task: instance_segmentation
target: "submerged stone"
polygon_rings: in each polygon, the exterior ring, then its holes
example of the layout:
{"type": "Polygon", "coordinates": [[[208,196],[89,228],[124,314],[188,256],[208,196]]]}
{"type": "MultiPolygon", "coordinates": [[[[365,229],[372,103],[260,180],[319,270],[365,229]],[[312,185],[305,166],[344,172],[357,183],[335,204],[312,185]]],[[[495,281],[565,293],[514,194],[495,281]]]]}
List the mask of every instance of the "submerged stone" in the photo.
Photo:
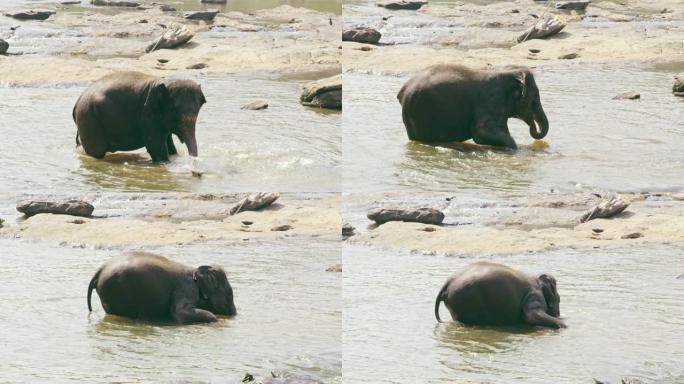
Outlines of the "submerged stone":
{"type": "Polygon", "coordinates": [[[441,224],[445,216],[442,212],[436,209],[432,208],[402,209],[395,209],[378,208],[370,210],[367,214],[368,218],[380,224],[391,221],[415,222],[427,224],[441,224]]]}
{"type": "Polygon", "coordinates": [[[16,207],[17,210],[29,217],[34,215],[46,213],[53,214],[61,214],[88,217],[92,215],[94,208],[90,203],[80,200],[25,200],[18,203],[16,207]]]}
{"type": "Polygon", "coordinates": [[[5,15],[19,20],[45,20],[56,13],[55,11],[47,10],[30,10],[28,11],[10,12],[6,12],[5,15]]]}
{"type": "Polygon", "coordinates": [[[300,97],[300,102],[304,105],[314,107],[334,109],[342,109],[342,75],[340,74],[335,76],[315,81],[304,85],[302,93],[300,97]]]}

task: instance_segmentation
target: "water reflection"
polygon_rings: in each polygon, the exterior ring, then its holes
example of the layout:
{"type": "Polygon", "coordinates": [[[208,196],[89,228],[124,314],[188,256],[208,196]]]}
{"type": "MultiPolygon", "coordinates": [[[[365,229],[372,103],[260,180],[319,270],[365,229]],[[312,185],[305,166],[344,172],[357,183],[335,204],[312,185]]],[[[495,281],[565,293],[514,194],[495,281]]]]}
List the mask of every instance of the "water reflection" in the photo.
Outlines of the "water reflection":
{"type": "Polygon", "coordinates": [[[524,340],[523,336],[531,337],[545,335],[551,333],[556,333],[559,331],[526,325],[494,327],[490,326],[471,326],[462,324],[455,322],[450,322],[443,324],[439,324],[435,327],[434,336],[441,346],[454,350],[461,353],[494,353],[503,352],[515,348],[517,342],[521,342],[524,340]]]}

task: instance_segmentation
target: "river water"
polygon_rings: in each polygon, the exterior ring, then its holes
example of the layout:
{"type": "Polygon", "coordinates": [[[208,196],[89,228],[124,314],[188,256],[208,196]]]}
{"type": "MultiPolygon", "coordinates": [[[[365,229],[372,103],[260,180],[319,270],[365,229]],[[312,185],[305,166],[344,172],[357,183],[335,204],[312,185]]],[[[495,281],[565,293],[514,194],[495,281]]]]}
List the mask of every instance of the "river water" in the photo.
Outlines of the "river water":
{"type": "Polygon", "coordinates": [[[534,70],[543,106],[550,122],[550,129],[543,146],[533,142],[524,123],[516,119],[509,119],[509,127],[520,149],[512,153],[470,145],[434,146],[408,141],[396,95],[410,75],[392,76],[345,73],[343,152],[343,180],[345,192],[408,190],[454,191],[459,190],[535,192],[540,191],[579,191],[601,189],[624,191],[670,191],[684,188],[681,176],[684,154],[680,147],[684,137],[684,103],[671,93],[672,73],[636,67],[605,65],[541,67],[534,70]],[[641,100],[613,100],[614,95],[631,90],[640,92],[641,100]]]}
{"type": "MultiPolygon", "coordinates": [[[[344,275],[344,383],[452,383],[456,380],[461,383],[592,383],[594,378],[614,383],[623,378],[638,378],[646,382],[674,384],[684,382],[684,335],[681,331],[684,324],[684,307],[680,304],[684,290],[684,280],[676,278],[683,273],[684,258],[680,248],[664,245],[611,250],[575,250],[493,257],[467,258],[418,255],[402,251],[374,250],[358,246],[346,246],[343,251],[344,275]],[[507,328],[467,327],[454,323],[437,324],[433,312],[435,296],[450,275],[476,260],[499,262],[532,274],[548,272],[556,277],[561,298],[561,316],[569,327],[561,330],[531,327],[507,328]]],[[[443,320],[451,319],[443,304],[440,312],[443,320]]]]}
{"type": "Polygon", "coordinates": [[[2,381],[13,382],[175,382],[238,383],[247,372],[255,376],[270,377],[270,372],[328,383],[341,383],[341,274],[325,272],[326,267],[340,262],[339,242],[322,240],[302,242],[292,241],[265,242],[209,243],[150,249],[155,252],[189,265],[215,264],[224,267],[234,290],[238,316],[232,319],[222,319],[216,324],[177,326],[141,322],[105,315],[97,296],[93,294],[93,313],[89,314],[86,303],[87,286],[93,274],[103,262],[123,250],[96,250],[54,246],[0,239],[0,253],[3,257],[3,288],[0,292],[0,339],[2,381]]]}

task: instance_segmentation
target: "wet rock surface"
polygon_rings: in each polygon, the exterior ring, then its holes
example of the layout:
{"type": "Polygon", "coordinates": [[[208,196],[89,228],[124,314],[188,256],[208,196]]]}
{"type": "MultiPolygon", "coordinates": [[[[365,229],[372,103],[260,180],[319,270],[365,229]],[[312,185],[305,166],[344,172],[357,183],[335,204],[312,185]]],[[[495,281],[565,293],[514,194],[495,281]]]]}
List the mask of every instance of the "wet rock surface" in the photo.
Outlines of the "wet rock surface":
{"type": "Polygon", "coordinates": [[[625,92],[615,96],[613,99],[618,100],[631,100],[640,99],[640,93],[632,91],[628,91],[630,92],[625,92]]]}
{"type": "Polygon", "coordinates": [[[102,6],[125,7],[139,7],[143,4],[138,1],[124,0],[91,0],[92,5],[102,6]]]}
{"type": "Polygon", "coordinates": [[[163,32],[164,33],[147,46],[145,50],[147,53],[160,49],[169,49],[177,47],[186,43],[194,37],[194,32],[185,26],[180,24],[173,24],[163,32]]]}
{"type": "Polygon", "coordinates": [[[300,99],[301,103],[306,106],[333,109],[342,109],[342,74],[338,75],[308,83],[303,86],[303,90],[300,99]]]}
{"type": "Polygon", "coordinates": [[[673,86],[672,90],[675,95],[680,96],[684,96],[684,72],[677,74],[674,79],[675,80],[673,86]]]}
{"type": "Polygon", "coordinates": [[[280,193],[264,193],[262,192],[258,193],[251,194],[243,199],[230,209],[230,215],[234,215],[240,212],[252,210],[258,210],[269,206],[275,202],[280,197],[280,193]]]}
{"type": "Polygon", "coordinates": [[[5,12],[5,16],[11,17],[15,19],[22,20],[45,20],[56,13],[55,11],[47,10],[31,10],[27,11],[5,12]]]}
{"type": "Polygon", "coordinates": [[[200,20],[211,21],[215,18],[219,11],[217,10],[207,10],[205,11],[201,11],[187,12],[184,14],[184,18],[191,20],[200,20]]]}
{"type": "Polygon", "coordinates": [[[279,225],[271,228],[270,230],[275,232],[284,231],[288,231],[294,228],[292,226],[288,224],[283,224],[285,225],[279,225]]]}
{"type": "Polygon", "coordinates": [[[29,217],[34,215],[47,213],[52,214],[60,214],[77,216],[90,217],[94,209],[93,205],[85,201],[77,200],[25,200],[18,203],[16,207],[17,211],[18,211],[29,217]]]}
{"type": "Polygon", "coordinates": [[[342,236],[345,238],[350,237],[355,235],[355,229],[351,224],[347,223],[344,223],[342,227],[342,236]]]}
{"type": "Polygon", "coordinates": [[[418,10],[429,2],[425,1],[408,1],[402,0],[400,1],[393,1],[377,3],[378,6],[393,10],[418,10]]]}
{"type": "Polygon", "coordinates": [[[567,2],[562,2],[556,3],[556,9],[575,10],[583,10],[587,8],[587,7],[590,3],[590,1],[571,1],[567,2]]]}
{"type": "Polygon", "coordinates": [[[351,41],[355,42],[371,44],[375,44],[379,41],[382,36],[380,32],[372,28],[368,27],[357,27],[352,29],[343,31],[342,38],[343,41],[351,41]]]}
{"type": "Polygon", "coordinates": [[[8,51],[9,47],[9,43],[2,39],[0,39],[0,54],[4,54],[8,51]]]}
{"type": "Polygon", "coordinates": [[[517,39],[518,43],[533,39],[545,39],[558,33],[566,27],[566,22],[556,16],[551,15],[538,21],[534,26],[522,33],[517,39]]]}
{"type": "Polygon", "coordinates": [[[246,110],[263,110],[268,108],[268,103],[264,101],[253,101],[241,107],[241,109],[246,110]]]}
{"type": "Polygon", "coordinates": [[[404,209],[397,209],[377,208],[369,211],[367,214],[368,219],[375,221],[377,223],[381,224],[392,221],[413,222],[428,224],[441,224],[445,216],[442,212],[436,209],[432,208],[404,209]]]}

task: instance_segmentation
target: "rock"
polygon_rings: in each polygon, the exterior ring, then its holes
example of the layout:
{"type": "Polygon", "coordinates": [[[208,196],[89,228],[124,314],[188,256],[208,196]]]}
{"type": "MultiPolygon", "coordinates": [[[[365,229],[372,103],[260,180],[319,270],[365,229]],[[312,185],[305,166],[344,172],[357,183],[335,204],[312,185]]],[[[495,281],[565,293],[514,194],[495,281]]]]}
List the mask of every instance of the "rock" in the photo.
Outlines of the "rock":
{"type": "Polygon", "coordinates": [[[90,217],[94,209],[94,208],[90,203],[79,200],[26,200],[18,203],[16,207],[17,210],[29,217],[38,214],[46,213],[57,214],[62,214],[87,217],[90,217]]]}
{"type": "Polygon", "coordinates": [[[593,232],[597,234],[604,232],[604,229],[598,228],[593,228],[592,231],[593,232]]]}
{"type": "Polygon", "coordinates": [[[644,236],[643,235],[643,234],[639,232],[634,232],[632,233],[631,233],[621,236],[621,239],[636,239],[644,236]]]}
{"type": "Polygon", "coordinates": [[[624,378],[621,380],[621,384],[646,384],[645,382],[639,379],[633,378],[624,378]]]}
{"type": "Polygon", "coordinates": [[[684,201],[684,193],[675,193],[671,195],[671,197],[672,199],[678,201],[684,201]]]}
{"type": "Polygon", "coordinates": [[[160,49],[169,49],[177,47],[186,43],[194,37],[194,33],[184,25],[175,23],[168,27],[161,36],[147,46],[145,50],[147,53],[160,49]]]}
{"type": "Polygon", "coordinates": [[[157,59],[158,62],[162,64],[168,63],[170,61],[167,59],[159,58],[161,59],[157,59]]]}
{"type": "Polygon", "coordinates": [[[0,228],[2,228],[4,224],[5,221],[1,218],[0,219],[0,228]]]}
{"type": "Polygon", "coordinates": [[[47,10],[31,10],[27,11],[11,12],[6,12],[5,16],[11,17],[20,20],[45,20],[56,13],[55,11],[47,10]]]}
{"type": "Polygon", "coordinates": [[[342,272],[342,264],[338,264],[331,266],[326,269],[326,272],[342,272]]]}
{"type": "Polygon", "coordinates": [[[306,106],[335,109],[342,109],[342,75],[340,74],[335,76],[311,82],[303,86],[303,91],[300,97],[301,103],[306,106]]]}
{"type": "Polygon", "coordinates": [[[367,214],[368,218],[380,224],[391,221],[417,222],[427,224],[441,224],[445,216],[441,211],[431,208],[405,209],[395,209],[377,208],[370,210],[367,214]]]}
{"type": "Polygon", "coordinates": [[[267,109],[268,107],[268,103],[264,101],[256,101],[249,103],[241,107],[241,109],[252,110],[260,110],[267,109]]]}
{"type": "Polygon", "coordinates": [[[219,4],[226,4],[227,2],[227,0],[201,0],[201,3],[219,4]]]}
{"type": "Polygon", "coordinates": [[[357,27],[349,30],[343,31],[342,36],[342,41],[350,41],[362,43],[375,44],[379,41],[381,37],[381,33],[373,28],[365,27],[357,27]]]}
{"type": "Polygon", "coordinates": [[[142,5],[139,1],[123,0],[91,0],[91,5],[104,6],[129,7],[139,7],[142,5]]]}
{"type": "Polygon", "coordinates": [[[193,64],[186,67],[186,69],[203,69],[207,67],[208,65],[204,63],[196,63],[198,64],[193,64]]]}
{"type": "Polygon", "coordinates": [[[268,193],[260,192],[258,193],[250,194],[230,209],[230,214],[234,215],[240,212],[250,210],[258,210],[268,206],[272,204],[279,198],[280,194],[278,193],[268,193]]]}
{"type": "Polygon", "coordinates": [[[393,10],[419,10],[422,6],[427,4],[427,1],[414,1],[400,0],[398,1],[393,1],[381,3],[377,3],[377,7],[378,6],[393,10]]]}
{"type": "Polygon", "coordinates": [[[606,218],[614,216],[625,210],[630,205],[617,194],[608,194],[602,198],[602,200],[594,207],[589,210],[579,219],[580,223],[583,223],[596,218],[606,218]]]}
{"type": "Polygon", "coordinates": [[[246,226],[249,226],[253,224],[253,221],[245,220],[240,222],[242,223],[242,224],[246,226]]]}
{"type": "Polygon", "coordinates": [[[672,88],[673,92],[676,96],[684,96],[684,72],[678,74],[674,77],[675,81],[672,88]]]}
{"type": "Polygon", "coordinates": [[[566,26],[566,22],[555,16],[551,15],[543,19],[539,19],[534,26],[522,33],[517,39],[518,43],[533,39],[543,39],[558,33],[566,26]]]}
{"type": "Polygon", "coordinates": [[[684,274],[682,274],[678,276],[677,279],[684,279],[684,274]]]}
{"type": "Polygon", "coordinates": [[[628,100],[640,99],[640,94],[636,92],[632,91],[628,92],[626,92],[615,96],[613,99],[617,100],[630,99],[628,100]]]}
{"type": "Polygon", "coordinates": [[[539,53],[540,52],[542,51],[538,49],[528,49],[529,52],[535,54],[539,53]]]}
{"type": "Polygon", "coordinates": [[[81,0],[64,0],[59,2],[61,3],[59,4],[64,5],[76,5],[81,3],[81,0]]]}
{"type": "Polygon", "coordinates": [[[177,9],[170,5],[165,5],[167,4],[160,6],[160,10],[164,12],[170,12],[177,11],[177,9]]]}
{"type": "Polygon", "coordinates": [[[558,9],[573,10],[582,10],[586,9],[590,2],[591,1],[571,1],[567,2],[562,2],[556,3],[556,8],[558,9]]]}
{"type": "Polygon", "coordinates": [[[355,228],[351,225],[349,223],[345,223],[342,227],[342,236],[345,238],[350,237],[355,235],[355,228]]]}
{"type": "Polygon", "coordinates": [[[292,229],[294,228],[290,225],[286,224],[284,225],[282,225],[274,227],[269,230],[273,231],[287,231],[292,229]]]}
{"type": "Polygon", "coordinates": [[[204,10],[206,11],[201,11],[187,12],[184,14],[184,18],[191,20],[203,20],[210,21],[214,19],[218,13],[220,11],[216,10],[204,10]]]}
{"type": "Polygon", "coordinates": [[[570,53],[568,54],[562,55],[557,58],[560,59],[566,59],[570,60],[571,59],[575,59],[580,57],[580,55],[576,53],[570,53]]]}
{"type": "Polygon", "coordinates": [[[0,39],[0,55],[5,54],[9,48],[9,43],[2,39],[0,39]]]}

